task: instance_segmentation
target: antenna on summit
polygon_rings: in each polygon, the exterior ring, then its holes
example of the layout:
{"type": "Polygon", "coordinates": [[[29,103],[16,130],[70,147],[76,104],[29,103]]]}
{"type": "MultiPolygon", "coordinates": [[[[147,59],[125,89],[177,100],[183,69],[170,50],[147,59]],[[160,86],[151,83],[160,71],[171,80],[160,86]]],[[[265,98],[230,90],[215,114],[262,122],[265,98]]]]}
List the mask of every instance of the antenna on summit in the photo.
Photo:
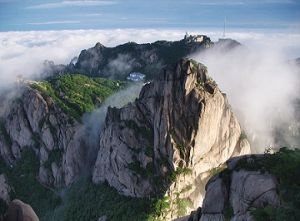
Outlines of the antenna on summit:
{"type": "Polygon", "coordinates": [[[226,16],[224,19],[223,35],[222,37],[225,38],[226,36],[226,16]]]}

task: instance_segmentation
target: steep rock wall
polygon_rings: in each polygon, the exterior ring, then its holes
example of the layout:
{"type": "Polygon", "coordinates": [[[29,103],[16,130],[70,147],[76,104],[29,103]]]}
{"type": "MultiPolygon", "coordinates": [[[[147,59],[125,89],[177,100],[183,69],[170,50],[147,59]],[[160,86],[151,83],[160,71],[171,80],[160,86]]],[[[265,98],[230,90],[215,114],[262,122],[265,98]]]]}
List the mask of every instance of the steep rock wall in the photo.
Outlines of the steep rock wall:
{"type": "Polygon", "coordinates": [[[250,145],[243,135],[241,128],[228,103],[226,95],[222,93],[213,80],[208,76],[206,67],[191,60],[183,59],[178,64],[163,71],[159,79],[145,85],[136,101],[120,109],[113,108],[109,109],[100,140],[100,146],[93,174],[93,181],[97,183],[106,181],[123,194],[138,197],[144,197],[163,194],[169,198],[170,208],[165,218],[169,219],[183,215],[201,205],[205,191],[204,187],[207,181],[214,173],[213,169],[223,164],[231,157],[250,153],[250,145]],[[185,208],[179,208],[181,204],[186,204],[185,208]]]}
{"type": "Polygon", "coordinates": [[[19,97],[5,103],[10,107],[1,109],[6,110],[1,117],[0,150],[1,158],[5,161],[8,166],[13,166],[17,160],[21,158],[21,154],[23,150],[32,149],[36,154],[40,162],[39,175],[40,182],[46,185],[53,186],[63,186],[71,184],[78,176],[85,164],[84,160],[84,146],[81,139],[82,135],[81,124],[66,114],[53,102],[52,98],[34,89],[27,85],[22,85],[21,91],[19,97]]]}

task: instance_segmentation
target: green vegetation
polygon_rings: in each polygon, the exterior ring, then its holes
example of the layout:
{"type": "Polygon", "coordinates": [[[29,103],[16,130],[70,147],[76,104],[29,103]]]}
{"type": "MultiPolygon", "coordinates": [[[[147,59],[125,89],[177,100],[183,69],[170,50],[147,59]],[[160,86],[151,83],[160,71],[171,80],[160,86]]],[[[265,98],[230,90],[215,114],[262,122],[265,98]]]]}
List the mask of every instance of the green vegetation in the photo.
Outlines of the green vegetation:
{"type": "Polygon", "coordinates": [[[261,208],[257,209],[251,213],[256,221],[299,221],[300,214],[299,210],[299,206],[298,208],[295,208],[286,204],[287,205],[282,206],[278,208],[275,208],[268,206],[264,208],[261,208]]]}
{"type": "MultiPolygon", "coordinates": [[[[106,184],[96,185],[91,183],[90,179],[83,179],[72,185],[69,189],[61,190],[59,194],[41,185],[38,181],[36,176],[38,172],[38,161],[35,154],[31,149],[22,152],[22,157],[14,167],[8,167],[0,160],[0,172],[7,175],[9,183],[13,189],[13,193],[11,195],[11,199],[17,198],[31,205],[39,217],[41,221],[77,221],[86,220],[97,221],[99,217],[106,215],[109,221],[129,220],[136,221],[149,221],[162,220],[159,218],[170,206],[168,197],[158,198],[133,198],[120,195],[117,191],[106,184]]],[[[2,215],[7,208],[4,202],[0,201],[0,211],[2,215]]],[[[58,152],[53,152],[53,156],[58,156],[58,152]]]]}
{"type": "Polygon", "coordinates": [[[182,168],[178,167],[180,168],[177,168],[176,173],[178,175],[184,174],[185,175],[192,174],[192,169],[187,167],[182,168]]]}
{"type": "Polygon", "coordinates": [[[35,148],[39,148],[41,143],[41,139],[39,134],[38,133],[34,133],[34,131],[31,137],[32,141],[33,141],[33,145],[35,148]]]}
{"type": "Polygon", "coordinates": [[[191,184],[187,185],[186,187],[182,189],[180,193],[184,193],[190,191],[193,187],[193,185],[191,184]]]}
{"type": "Polygon", "coordinates": [[[166,180],[171,182],[175,182],[178,176],[181,175],[187,175],[192,173],[192,169],[187,167],[181,168],[179,167],[175,170],[177,171],[173,171],[167,176],[166,180]]]}
{"type": "Polygon", "coordinates": [[[120,195],[117,191],[105,184],[97,185],[93,184],[87,179],[83,179],[74,184],[73,184],[71,188],[65,192],[63,203],[56,209],[48,212],[45,216],[41,218],[41,221],[58,221],[56,220],[65,221],[78,221],[82,220],[97,221],[99,217],[106,215],[109,221],[120,221],[124,220],[139,221],[150,221],[159,220],[158,216],[162,215],[165,210],[169,209],[170,205],[167,197],[159,199],[153,198],[133,198],[120,195]]]}
{"type": "Polygon", "coordinates": [[[153,144],[153,131],[149,128],[143,126],[139,126],[134,120],[125,120],[124,122],[127,128],[129,128],[135,131],[136,134],[140,134],[148,141],[149,141],[150,144],[153,144]]]}
{"type": "Polygon", "coordinates": [[[177,144],[176,146],[179,151],[180,156],[183,160],[185,157],[185,146],[182,144],[177,144]]]}
{"type": "Polygon", "coordinates": [[[196,60],[191,60],[192,66],[192,70],[193,72],[197,72],[198,70],[198,62],[194,61],[196,60]]]}
{"type": "MultiPolygon", "coordinates": [[[[252,155],[250,157],[239,160],[234,169],[235,170],[261,171],[263,173],[267,172],[273,174],[278,179],[279,185],[278,192],[281,200],[281,204],[277,209],[270,206],[253,210],[251,213],[256,221],[294,221],[299,220],[300,214],[300,149],[291,150],[286,148],[281,148],[280,151],[274,154],[252,155]]],[[[225,169],[220,172],[220,168],[217,168],[211,172],[218,173],[222,179],[227,189],[229,189],[231,180],[231,175],[232,171],[228,169],[225,169]]],[[[225,221],[229,220],[233,215],[233,208],[227,203],[224,211],[225,221]]]]}
{"type": "Polygon", "coordinates": [[[259,157],[253,156],[250,160],[244,159],[240,160],[237,165],[237,169],[255,170],[259,170],[263,172],[269,172],[277,177],[279,184],[279,195],[281,199],[281,204],[279,208],[273,208],[269,206],[259,209],[254,210],[252,213],[254,217],[257,221],[267,220],[278,221],[286,220],[290,221],[294,221],[299,220],[300,216],[300,149],[290,150],[286,148],[281,148],[280,151],[274,154],[265,154],[264,157],[259,157]]]}
{"type": "Polygon", "coordinates": [[[149,157],[153,157],[154,155],[154,151],[152,146],[147,146],[145,152],[145,154],[149,157]]]}
{"type": "Polygon", "coordinates": [[[61,166],[63,154],[62,150],[58,149],[53,149],[55,150],[50,151],[48,156],[48,160],[44,163],[44,166],[49,169],[51,169],[51,166],[54,161],[57,165],[57,166],[61,166]]]}
{"type": "Polygon", "coordinates": [[[178,197],[180,196],[178,196],[175,201],[177,212],[178,217],[181,217],[187,214],[187,209],[191,204],[191,202],[187,199],[182,199],[178,197]]]}
{"type": "Polygon", "coordinates": [[[154,175],[154,167],[152,162],[149,162],[146,166],[146,168],[144,168],[138,160],[135,160],[135,161],[129,164],[128,167],[131,170],[138,175],[142,176],[144,178],[149,177],[147,178],[152,178],[154,175]]]}
{"type": "Polygon", "coordinates": [[[65,112],[71,116],[76,119],[80,119],[83,113],[87,112],[91,112],[94,108],[102,103],[105,99],[116,91],[124,87],[126,84],[120,81],[115,81],[107,79],[95,77],[88,77],[84,75],[76,74],[67,74],[48,79],[49,80],[38,81],[31,84],[31,87],[40,91],[47,101],[47,97],[50,96],[65,112]]]}
{"type": "Polygon", "coordinates": [[[153,139],[154,139],[153,135],[153,131],[149,128],[145,127],[141,127],[140,130],[140,132],[144,138],[146,138],[149,142],[149,143],[153,145],[153,139]]]}
{"type": "Polygon", "coordinates": [[[243,130],[240,135],[239,140],[240,141],[244,139],[247,139],[247,136],[245,131],[243,130]]]}
{"type": "Polygon", "coordinates": [[[224,165],[222,165],[211,169],[209,172],[211,177],[222,172],[225,168],[224,165]]]}
{"type": "Polygon", "coordinates": [[[134,172],[139,175],[145,175],[145,170],[142,166],[139,161],[137,161],[137,160],[133,162],[128,164],[128,168],[134,172]]]}
{"type": "Polygon", "coordinates": [[[10,195],[11,195],[11,199],[17,198],[31,205],[39,217],[40,216],[50,209],[54,209],[60,202],[60,199],[57,194],[41,185],[38,181],[36,176],[38,171],[39,162],[35,154],[32,150],[28,149],[22,152],[22,156],[16,165],[10,167],[6,166],[1,158],[0,163],[0,173],[3,173],[7,176],[9,185],[11,186],[13,190],[10,195]]]}
{"type": "Polygon", "coordinates": [[[150,215],[150,219],[146,220],[152,221],[153,220],[160,220],[160,219],[156,217],[161,217],[167,211],[170,209],[170,201],[169,197],[165,196],[159,199],[155,199],[155,198],[151,200],[151,206],[152,210],[150,215]]]}
{"type": "Polygon", "coordinates": [[[6,202],[1,199],[0,200],[0,215],[5,213],[6,212],[8,207],[6,203],[4,203],[6,202]]]}
{"type": "Polygon", "coordinates": [[[140,129],[140,128],[137,123],[133,120],[124,120],[125,126],[128,128],[133,130],[137,133],[139,133],[140,129]]]}
{"type": "Polygon", "coordinates": [[[224,212],[223,210],[225,221],[230,221],[230,218],[233,217],[234,213],[232,206],[228,203],[225,204],[224,212]]]}
{"type": "MultiPolygon", "coordinates": [[[[148,157],[152,157],[154,156],[153,143],[154,139],[153,135],[153,131],[149,128],[144,126],[140,126],[133,120],[124,120],[125,127],[133,130],[137,137],[139,135],[147,141],[148,141],[147,145],[143,148],[143,150],[148,157]]],[[[135,152],[138,152],[142,149],[134,148],[129,148],[135,152]]],[[[135,166],[135,168],[138,168],[138,166],[135,166]]],[[[139,169],[137,170],[141,172],[139,169]]]]}

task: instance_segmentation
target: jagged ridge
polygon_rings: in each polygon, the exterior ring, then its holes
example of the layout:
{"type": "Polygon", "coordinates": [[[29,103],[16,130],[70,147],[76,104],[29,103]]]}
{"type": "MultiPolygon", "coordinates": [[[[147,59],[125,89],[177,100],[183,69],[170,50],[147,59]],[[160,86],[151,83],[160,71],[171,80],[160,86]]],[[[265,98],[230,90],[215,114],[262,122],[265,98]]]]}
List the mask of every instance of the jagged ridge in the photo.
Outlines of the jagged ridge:
{"type": "Polygon", "coordinates": [[[174,212],[176,206],[175,202],[186,200],[191,208],[198,207],[204,191],[201,186],[208,178],[211,169],[218,166],[231,157],[250,152],[249,144],[246,139],[241,136],[242,132],[239,124],[232,112],[225,95],[221,93],[216,84],[208,75],[206,67],[191,60],[183,59],[177,64],[163,71],[158,80],[145,85],[136,101],[120,109],[112,108],[108,110],[105,125],[101,135],[99,152],[93,175],[93,181],[97,183],[105,181],[125,195],[141,197],[167,193],[170,198],[171,205],[170,216],[175,217],[179,215],[174,212]]]}
{"type": "Polygon", "coordinates": [[[213,43],[208,36],[203,36],[202,41],[201,42],[191,41],[187,39],[183,39],[179,41],[158,41],[153,43],[139,44],[134,42],[130,42],[114,47],[106,47],[98,42],[93,48],[81,51],[81,52],[75,64],[71,63],[67,68],[67,72],[83,73],[83,74],[95,76],[107,76],[119,79],[125,79],[128,74],[133,71],[139,71],[146,74],[147,78],[152,79],[164,66],[176,63],[179,59],[183,58],[197,51],[200,51],[213,46],[213,43]]]}

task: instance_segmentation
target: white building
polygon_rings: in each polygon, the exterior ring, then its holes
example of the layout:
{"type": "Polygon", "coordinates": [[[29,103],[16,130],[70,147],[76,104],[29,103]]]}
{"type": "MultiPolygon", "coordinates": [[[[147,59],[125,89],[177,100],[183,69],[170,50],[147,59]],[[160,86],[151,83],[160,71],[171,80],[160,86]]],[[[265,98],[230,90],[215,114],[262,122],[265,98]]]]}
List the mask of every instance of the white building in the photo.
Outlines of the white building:
{"type": "Polygon", "coordinates": [[[127,80],[138,82],[139,81],[143,81],[145,77],[145,75],[139,72],[132,72],[132,74],[131,72],[127,78],[127,80]]]}
{"type": "Polygon", "coordinates": [[[187,32],[184,37],[184,39],[188,42],[196,42],[200,43],[203,42],[204,38],[204,36],[202,35],[189,35],[187,32]]]}

